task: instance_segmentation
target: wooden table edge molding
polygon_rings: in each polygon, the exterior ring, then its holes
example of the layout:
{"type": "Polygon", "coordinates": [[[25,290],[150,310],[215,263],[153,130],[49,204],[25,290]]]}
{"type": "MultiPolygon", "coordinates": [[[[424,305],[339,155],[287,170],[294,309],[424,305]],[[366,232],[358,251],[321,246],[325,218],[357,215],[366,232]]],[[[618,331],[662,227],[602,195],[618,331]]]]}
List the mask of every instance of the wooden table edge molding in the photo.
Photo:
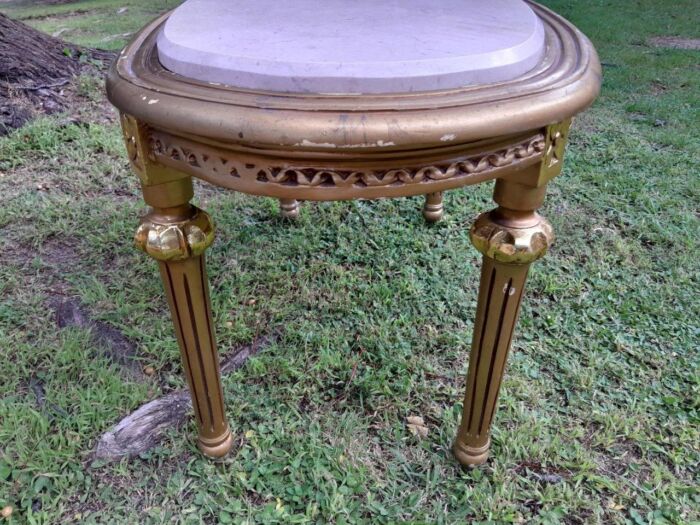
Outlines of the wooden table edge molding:
{"type": "Polygon", "coordinates": [[[478,216],[470,231],[471,242],[484,256],[462,421],[453,450],[460,463],[471,466],[483,463],[489,454],[491,423],[530,264],[544,255],[555,238],[550,224],[536,212],[544,200],[546,184],[560,173],[572,117],[592,103],[600,90],[601,72],[596,52],[586,37],[567,21],[539,4],[528,2],[545,26],[546,51],[537,68],[511,81],[442,91],[389,94],[298,94],[246,90],[188,79],[166,70],[159,64],[155,40],[169,13],[148,24],[121,53],[107,76],[108,99],[119,109],[129,159],[142,184],[144,199],[151,208],[137,229],[136,246],[158,260],[192,396],[202,452],[213,457],[223,456],[232,446],[232,434],[226,421],[203,251],[214,241],[214,226],[207,213],[192,206],[192,176],[239,192],[280,198],[282,213],[290,218],[299,213],[298,200],[336,200],[427,195],[423,212],[428,222],[441,219],[443,191],[495,179],[495,209],[478,216]]]}

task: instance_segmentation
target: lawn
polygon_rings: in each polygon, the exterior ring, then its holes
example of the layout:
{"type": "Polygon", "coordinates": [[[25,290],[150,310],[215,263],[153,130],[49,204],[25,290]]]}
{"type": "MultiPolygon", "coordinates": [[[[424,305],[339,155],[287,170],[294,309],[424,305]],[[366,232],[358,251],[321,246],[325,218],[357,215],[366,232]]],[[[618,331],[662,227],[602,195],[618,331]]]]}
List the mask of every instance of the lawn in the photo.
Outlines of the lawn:
{"type": "MultiPolygon", "coordinates": [[[[427,226],[420,215],[421,199],[306,204],[297,223],[280,220],[276,202],[198,185],[196,203],[213,214],[219,234],[209,256],[216,329],[223,358],[254,342],[260,351],[224,379],[226,409],[236,437],[234,451],[222,461],[207,461],[196,451],[194,422],[172,431],[154,450],[113,464],[93,460],[92,451],[100,435],[138,406],[184,385],[177,348],[155,263],[133,249],[131,238],[144,208],[135,176],[129,170],[114,113],[104,99],[101,80],[79,78],[80,112],[39,119],[0,141],[0,506],[13,509],[3,523],[403,523],[700,524],[699,463],[700,359],[700,51],[665,47],[663,37],[700,38],[696,0],[545,1],[593,39],[605,68],[600,100],[575,122],[563,175],[552,184],[542,213],[553,223],[558,240],[550,254],[534,266],[494,425],[492,457],[481,469],[461,470],[449,451],[459,420],[476,299],[479,258],[467,239],[473,216],[492,207],[488,186],[448,192],[444,222],[427,226]],[[75,300],[90,323],[57,323],[56,304],[75,300]],[[406,416],[422,415],[430,431],[423,440],[407,431],[406,416]],[[103,332],[117,334],[130,350],[118,356],[107,351],[103,332]]],[[[0,2],[0,11],[79,44],[116,49],[147,20],[177,1],[87,0],[39,7],[27,2],[0,2]]]]}

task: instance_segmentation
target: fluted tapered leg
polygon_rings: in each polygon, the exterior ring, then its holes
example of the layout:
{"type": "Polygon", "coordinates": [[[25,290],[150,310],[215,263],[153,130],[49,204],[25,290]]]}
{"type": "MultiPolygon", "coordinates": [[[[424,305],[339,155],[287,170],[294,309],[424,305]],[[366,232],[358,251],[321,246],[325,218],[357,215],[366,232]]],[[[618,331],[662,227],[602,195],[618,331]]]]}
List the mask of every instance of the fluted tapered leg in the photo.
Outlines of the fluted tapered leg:
{"type": "Polygon", "coordinates": [[[231,449],[232,435],[226,418],[205,264],[204,250],[213,243],[214,229],[210,218],[205,212],[187,203],[192,194],[190,179],[182,179],[155,187],[144,188],[144,197],[154,207],[141,221],[135,237],[136,246],[158,261],[181,353],[183,366],[190,391],[199,431],[198,444],[201,451],[211,457],[221,457],[231,449]]]}
{"type": "Polygon", "coordinates": [[[506,362],[519,311],[529,265],[511,265],[499,263],[488,257],[484,257],[482,269],[478,303],[466,388],[462,421],[454,449],[455,453],[462,463],[471,464],[483,463],[488,455],[490,427],[496,409],[497,401],[506,362]]]}
{"type": "Polygon", "coordinates": [[[483,255],[483,260],[478,300],[466,386],[462,419],[453,451],[458,460],[467,467],[484,463],[488,456],[490,444],[490,429],[497,407],[498,397],[507,359],[519,312],[530,263],[544,255],[553,239],[552,229],[548,222],[532,209],[539,205],[544,195],[544,189],[530,189],[499,181],[497,185],[496,200],[502,206],[479,217],[470,231],[471,241],[483,255]]]}
{"type": "Polygon", "coordinates": [[[218,358],[213,327],[204,255],[180,261],[159,263],[161,275],[164,285],[181,352],[183,365],[190,390],[195,414],[199,429],[199,448],[207,455],[214,457],[224,456],[231,447],[232,436],[225,416],[218,358]]]}

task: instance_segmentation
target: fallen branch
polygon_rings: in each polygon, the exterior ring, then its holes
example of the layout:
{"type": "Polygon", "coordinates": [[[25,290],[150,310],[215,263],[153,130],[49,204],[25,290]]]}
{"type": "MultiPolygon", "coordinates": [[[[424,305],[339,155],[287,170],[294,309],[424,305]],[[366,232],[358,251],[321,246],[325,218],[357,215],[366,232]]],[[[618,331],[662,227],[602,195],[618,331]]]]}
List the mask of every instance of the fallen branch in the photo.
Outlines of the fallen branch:
{"type": "MultiPolygon", "coordinates": [[[[94,450],[94,459],[112,461],[128,456],[136,456],[154,447],[165,435],[167,431],[180,427],[187,419],[192,409],[191,399],[189,393],[185,388],[167,394],[143,405],[133,412],[125,417],[100,438],[94,450]]],[[[221,374],[225,375],[239,368],[253,355],[270,342],[265,338],[261,338],[231,354],[224,359],[221,364],[221,374]]]]}
{"type": "Polygon", "coordinates": [[[65,79],[58,82],[50,84],[44,84],[36,86],[15,86],[15,88],[30,91],[34,91],[44,89],[49,89],[59,87],[67,84],[71,79],[65,79]]]}

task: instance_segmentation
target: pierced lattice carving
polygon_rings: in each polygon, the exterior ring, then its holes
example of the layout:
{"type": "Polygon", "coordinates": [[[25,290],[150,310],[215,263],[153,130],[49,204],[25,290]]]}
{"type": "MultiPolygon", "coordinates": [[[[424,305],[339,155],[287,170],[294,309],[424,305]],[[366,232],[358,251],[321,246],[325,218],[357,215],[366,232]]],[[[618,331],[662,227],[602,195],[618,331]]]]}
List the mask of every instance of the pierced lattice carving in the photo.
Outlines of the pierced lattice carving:
{"type": "Polygon", "coordinates": [[[441,165],[431,165],[416,167],[380,170],[374,169],[350,170],[308,166],[293,167],[247,162],[238,158],[235,152],[204,147],[169,136],[154,133],[149,139],[149,150],[154,162],[161,162],[172,167],[192,167],[219,177],[226,176],[251,179],[263,183],[286,186],[347,188],[352,187],[374,187],[415,184],[431,181],[440,181],[482,173],[514,164],[543,154],[545,147],[545,135],[538,135],[518,144],[495,151],[475,154],[474,156],[441,165]]]}

